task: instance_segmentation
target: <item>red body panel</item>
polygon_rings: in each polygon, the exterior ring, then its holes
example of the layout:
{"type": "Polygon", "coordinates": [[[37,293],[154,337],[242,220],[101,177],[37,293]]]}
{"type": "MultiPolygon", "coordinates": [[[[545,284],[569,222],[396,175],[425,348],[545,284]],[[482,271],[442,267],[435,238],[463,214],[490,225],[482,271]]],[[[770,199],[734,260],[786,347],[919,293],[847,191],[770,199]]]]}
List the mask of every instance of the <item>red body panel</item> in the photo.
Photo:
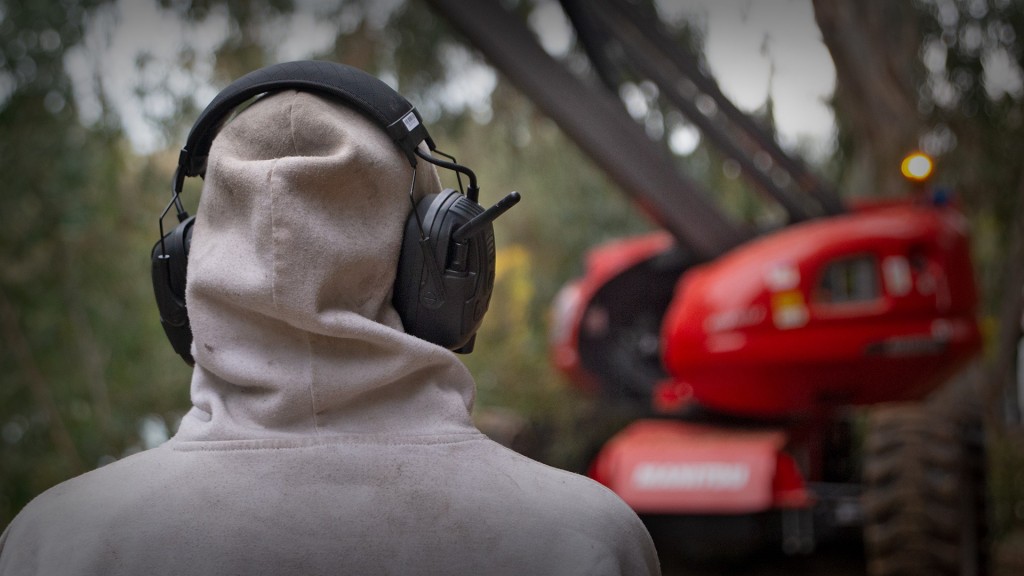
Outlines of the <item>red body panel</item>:
{"type": "Polygon", "coordinates": [[[593,464],[591,476],[608,486],[638,513],[741,514],[760,512],[771,508],[805,506],[809,503],[808,495],[788,456],[781,452],[787,436],[782,430],[741,431],[669,420],[640,420],[630,425],[607,443],[593,464]],[[789,484],[778,483],[781,475],[789,484]]]}
{"type": "Polygon", "coordinates": [[[689,270],[681,280],[663,325],[662,340],[664,364],[672,377],[689,385],[697,402],[730,414],[773,416],[810,410],[818,407],[917,399],[938,386],[947,376],[977,352],[981,342],[975,317],[976,295],[964,217],[951,208],[898,204],[793,226],[740,247],[712,263],[689,270]]]}
{"type": "MultiPolygon", "coordinates": [[[[822,438],[836,409],[852,405],[919,399],[939,385],[980,349],[980,336],[975,316],[977,300],[965,218],[953,208],[909,203],[889,203],[788,227],[739,247],[709,263],[684,270],[661,324],[661,356],[669,377],[652,387],[651,408],[663,414],[687,413],[694,403],[716,412],[777,422],[776,428],[752,430],[742,425],[674,420],[639,420],[605,443],[589,471],[641,514],[741,515],[785,508],[809,508],[813,503],[804,481],[827,482],[823,475],[822,438]]],[[[589,322],[587,309],[597,293],[623,271],[662,252],[672,244],[665,234],[607,244],[589,254],[586,276],[566,288],[559,300],[552,339],[556,362],[578,384],[586,383],[587,369],[574,352],[589,322]]]]}

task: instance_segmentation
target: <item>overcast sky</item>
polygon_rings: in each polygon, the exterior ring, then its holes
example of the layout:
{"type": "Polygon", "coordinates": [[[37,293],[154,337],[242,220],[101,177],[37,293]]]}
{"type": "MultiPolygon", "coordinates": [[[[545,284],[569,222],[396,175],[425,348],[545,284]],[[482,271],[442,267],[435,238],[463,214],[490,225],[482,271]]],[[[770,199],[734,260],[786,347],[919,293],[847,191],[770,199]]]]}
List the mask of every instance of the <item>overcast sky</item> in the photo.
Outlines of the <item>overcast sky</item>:
{"type": "Polygon", "coordinates": [[[818,140],[830,140],[834,127],[833,114],[827,103],[835,85],[835,69],[814,20],[810,0],[685,0],[665,0],[663,4],[691,6],[707,14],[706,58],[723,91],[741,110],[753,110],[763,105],[770,91],[774,104],[774,111],[781,138],[785,140],[808,137],[818,140]]]}

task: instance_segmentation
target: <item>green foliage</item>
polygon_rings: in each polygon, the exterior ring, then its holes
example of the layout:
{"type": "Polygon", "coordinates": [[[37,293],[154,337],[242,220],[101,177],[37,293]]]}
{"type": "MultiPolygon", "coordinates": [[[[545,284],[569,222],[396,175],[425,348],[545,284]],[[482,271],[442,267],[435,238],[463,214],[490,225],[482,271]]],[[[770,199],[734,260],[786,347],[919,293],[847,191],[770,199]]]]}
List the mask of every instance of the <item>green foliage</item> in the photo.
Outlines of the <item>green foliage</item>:
{"type": "Polygon", "coordinates": [[[992,466],[991,491],[997,503],[993,510],[992,529],[996,535],[1002,536],[1024,525],[1024,439],[1018,434],[995,437],[990,444],[990,460],[998,465],[992,466]]]}
{"type": "Polygon", "coordinates": [[[12,89],[0,103],[0,155],[5,161],[5,208],[0,214],[0,333],[4,345],[0,348],[0,520],[4,525],[29,498],[63,479],[142,447],[138,429],[141,416],[151,413],[170,419],[184,408],[187,377],[183,370],[165,370],[167,356],[157,339],[159,328],[149,302],[152,298],[144,271],[155,225],[141,198],[145,191],[126,184],[132,175],[118,129],[105,122],[89,129],[78,122],[70,82],[63,68],[63,53],[80,41],[89,4],[51,1],[4,6],[0,34],[4,60],[0,74],[12,89]]]}

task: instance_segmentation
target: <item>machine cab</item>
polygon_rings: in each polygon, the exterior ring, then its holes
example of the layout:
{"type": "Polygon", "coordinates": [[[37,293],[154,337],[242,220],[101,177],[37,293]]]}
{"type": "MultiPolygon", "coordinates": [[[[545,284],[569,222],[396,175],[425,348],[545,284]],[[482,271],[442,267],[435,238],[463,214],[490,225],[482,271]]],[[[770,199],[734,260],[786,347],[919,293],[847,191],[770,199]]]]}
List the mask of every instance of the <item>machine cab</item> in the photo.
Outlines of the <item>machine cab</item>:
{"type": "Polygon", "coordinates": [[[975,317],[976,295],[969,252],[966,219],[954,208],[922,203],[900,203],[861,208],[846,215],[796,225],[740,247],[712,263],[692,269],[682,277],[662,328],[662,357],[672,379],[691,388],[696,401],[713,409],[749,415],[782,415],[826,405],[864,404],[921,398],[978,350],[980,339],[975,317]]]}

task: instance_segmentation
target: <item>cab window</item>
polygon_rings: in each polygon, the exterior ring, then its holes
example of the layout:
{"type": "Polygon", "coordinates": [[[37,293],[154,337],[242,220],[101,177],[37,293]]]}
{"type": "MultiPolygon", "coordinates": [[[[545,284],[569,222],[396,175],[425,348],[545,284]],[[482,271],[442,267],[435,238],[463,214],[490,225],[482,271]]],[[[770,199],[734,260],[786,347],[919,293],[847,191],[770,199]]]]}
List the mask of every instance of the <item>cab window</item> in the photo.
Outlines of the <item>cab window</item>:
{"type": "Polygon", "coordinates": [[[815,299],[823,303],[853,303],[871,301],[880,297],[880,287],[877,260],[873,255],[861,255],[833,261],[825,266],[816,290],[815,299]]]}

